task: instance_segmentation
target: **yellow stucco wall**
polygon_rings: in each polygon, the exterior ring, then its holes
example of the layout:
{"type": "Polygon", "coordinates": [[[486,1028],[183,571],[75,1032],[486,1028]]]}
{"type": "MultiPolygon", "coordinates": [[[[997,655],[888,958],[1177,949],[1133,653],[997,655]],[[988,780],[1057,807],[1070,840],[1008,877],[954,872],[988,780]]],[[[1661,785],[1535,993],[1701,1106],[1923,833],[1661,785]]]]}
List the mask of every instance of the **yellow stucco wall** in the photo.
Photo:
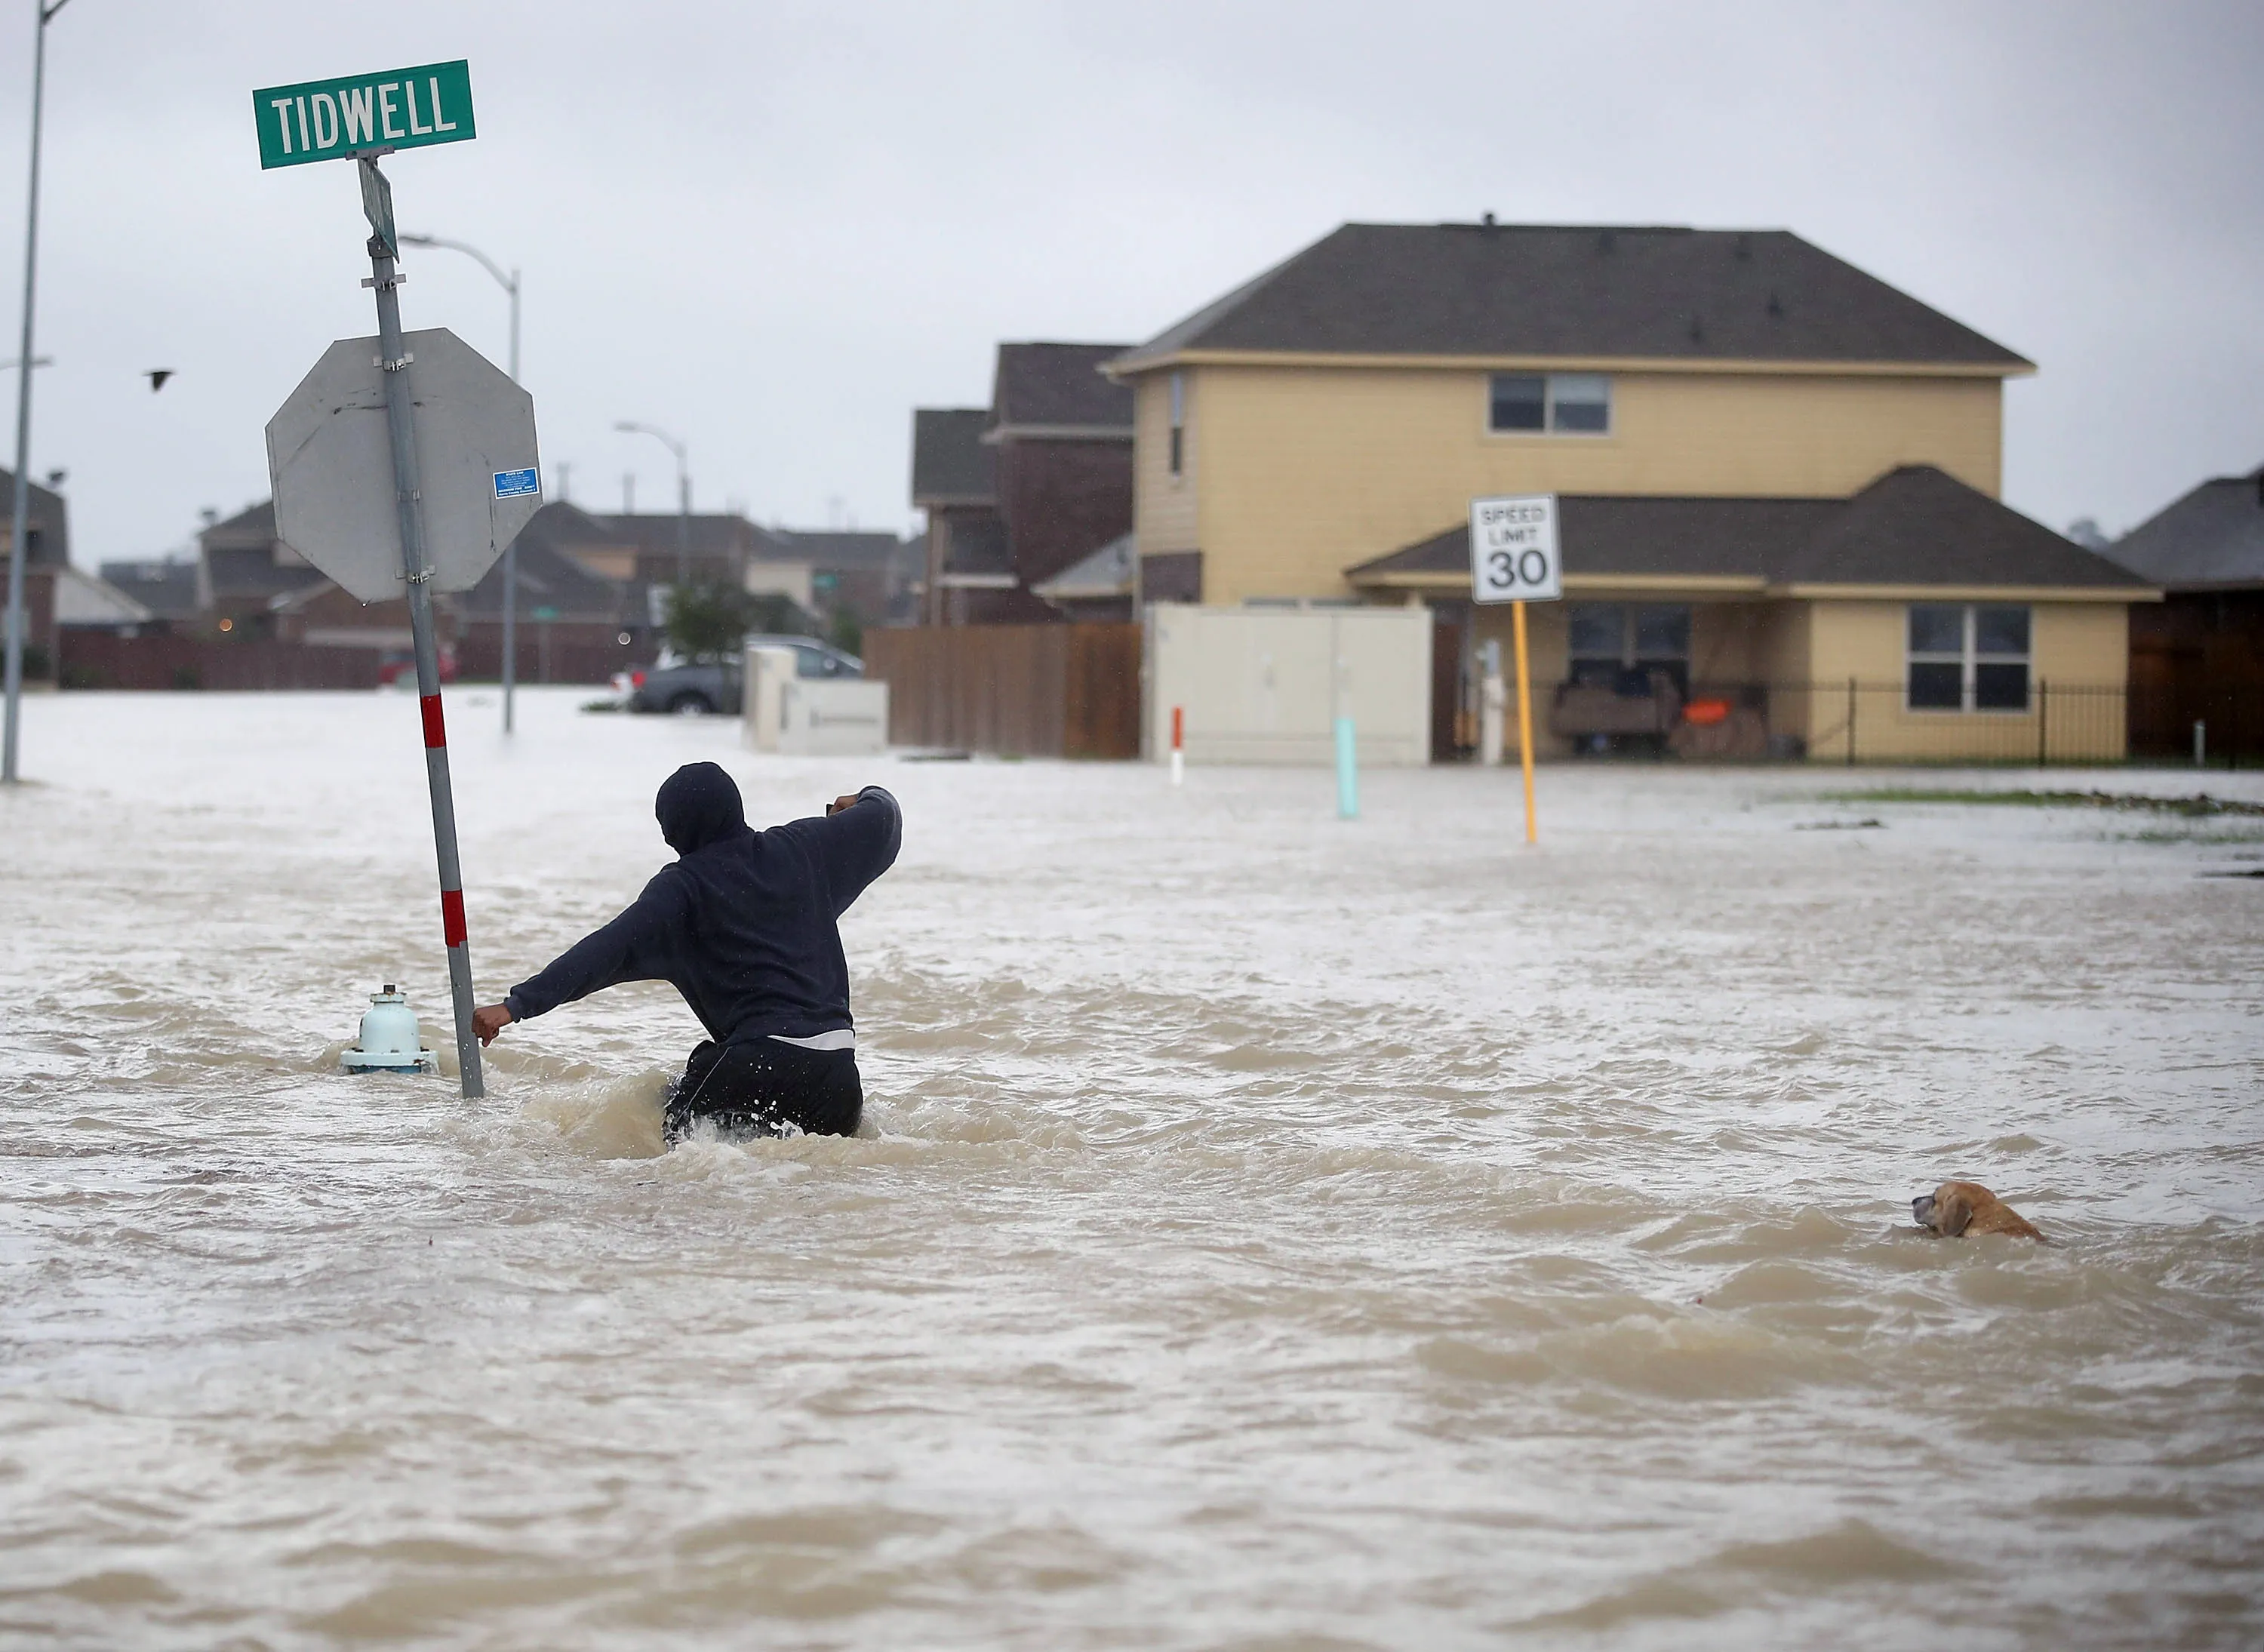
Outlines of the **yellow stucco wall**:
{"type": "MultiPolygon", "coordinates": [[[[1847,680],[1854,678],[1855,758],[1861,763],[1973,761],[2118,761],[2124,754],[2128,609],[2117,602],[2031,603],[2031,701],[2025,713],[1911,711],[1905,707],[1906,602],[1775,600],[1764,602],[1700,601],[1692,604],[1692,679],[1694,689],[1725,689],[1742,684],[1771,685],[1767,714],[1770,734],[1800,738],[1814,762],[1846,762],[1850,700],[1847,680]]],[[[1547,711],[1568,671],[1568,605],[1550,602],[1527,607],[1537,758],[1568,757],[1571,744],[1548,733],[1547,711]]],[[[1501,605],[1474,609],[1476,639],[1499,641],[1506,670],[1512,661],[1510,609],[1501,605]]],[[[1656,596],[1605,594],[1597,600],[1657,600],[1656,596]]],[[[1513,757],[1516,743],[1513,704],[1507,747],[1513,757]]]]}
{"type": "Polygon", "coordinates": [[[1143,554],[1201,549],[1197,534],[1195,478],[1199,471],[1194,375],[1189,373],[1184,406],[1188,423],[1183,446],[1182,475],[1174,478],[1169,471],[1170,373],[1145,375],[1135,387],[1135,522],[1137,547],[1143,554]]]}
{"type": "Polygon", "coordinates": [[[1201,364],[1186,366],[1188,475],[1176,482],[1166,475],[1169,371],[1142,374],[1136,386],[1136,519],[1142,552],[1199,548],[1205,554],[1204,601],[1234,603],[1252,596],[1340,596],[1343,568],[1427,536],[1462,520],[1473,494],[1520,491],[1845,496],[1901,462],[1931,462],[1993,496],[2000,490],[2001,387],[1995,378],[1773,373],[1620,373],[1613,374],[1613,431],[1606,436],[1494,434],[1486,430],[1488,373],[1467,368],[1285,366],[1201,364]]]}
{"type": "Polygon", "coordinates": [[[1815,761],[1846,760],[1850,716],[1849,677],[1858,684],[1852,699],[1856,761],[2118,761],[2125,755],[2128,609],[2112,602],[2031,603],[2030,707],[2021,713],[1909,710],[1903,705],[1908,604],[1884,600],[1808,602],[1812,650],[1810,680],[1818,684],[1805,707],[1782,705],[1802,697],[1779,695],[1778,727],[1804,735],[1815,761]]]}

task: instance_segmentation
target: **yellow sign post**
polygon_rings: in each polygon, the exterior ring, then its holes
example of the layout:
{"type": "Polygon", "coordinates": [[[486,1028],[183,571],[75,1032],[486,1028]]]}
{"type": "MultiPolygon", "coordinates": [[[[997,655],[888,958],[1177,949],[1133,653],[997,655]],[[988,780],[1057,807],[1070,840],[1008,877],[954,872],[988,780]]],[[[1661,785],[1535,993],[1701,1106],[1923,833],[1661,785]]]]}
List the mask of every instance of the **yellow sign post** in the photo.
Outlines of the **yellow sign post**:
{"type": "Polygon", "coordinates": [[[1526,605],[1521,599],[1513,604],[1513,614],[1520,743],[1527,844],[1537,844],[1537,825],[1534,779],[1533,735],[1530,697],[1526,605]]]}
{"type": "Polygon", "coordinates": [[[1558,600],[1562,594],[1556,497],[1552,494],[1478,498],[1471,501],[1469,530],[1474,602],[1484,604],[1507,602],[1512,605],[1518,706],[1519,735],[1527,844],[1537,844],[1537,817],[1535,795],[1533,728],[1526,604],[1530,600],[1558,600]]]}

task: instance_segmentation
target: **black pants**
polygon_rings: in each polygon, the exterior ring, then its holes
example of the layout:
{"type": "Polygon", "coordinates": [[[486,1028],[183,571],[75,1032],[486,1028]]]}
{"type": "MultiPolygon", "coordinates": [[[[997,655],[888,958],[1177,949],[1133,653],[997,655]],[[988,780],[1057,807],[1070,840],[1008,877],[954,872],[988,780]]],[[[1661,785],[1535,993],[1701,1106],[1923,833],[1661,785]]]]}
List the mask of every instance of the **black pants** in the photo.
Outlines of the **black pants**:
{"type": "Polygon", "coordinates": [[[666,1102],[665,1127],[671,1141],[682,1139],[700,1119],[712,1119],[720,1132],[777,1136],[788,1126],[811,1134],[853,1135],[861,1119],[861,1082],[853,1050],[816,1051],[760,1038],[722,1046],[704,1040],[691,1053],[684,1076],[672,1085],[666,1102]]]}

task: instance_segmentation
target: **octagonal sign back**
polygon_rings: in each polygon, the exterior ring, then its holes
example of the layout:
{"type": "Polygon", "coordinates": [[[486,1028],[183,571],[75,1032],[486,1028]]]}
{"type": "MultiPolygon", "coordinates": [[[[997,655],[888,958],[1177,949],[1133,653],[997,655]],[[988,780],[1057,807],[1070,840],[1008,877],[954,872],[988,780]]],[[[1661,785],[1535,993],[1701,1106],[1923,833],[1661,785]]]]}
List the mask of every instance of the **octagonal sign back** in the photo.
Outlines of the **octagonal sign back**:
{"type": "MultiPolygon", "coordinates": [[[[402,597],[405,585],[378,340],[364,337],[335,342],[269,422],[266,433],[279,539],[365,604],[402,597]]],[[[426,554],[437,592],[461,592],[474,587],[543,503],[527,480],[539,467],[532,399],[523,388],[446,329],[404,334],[426,554]]]]}

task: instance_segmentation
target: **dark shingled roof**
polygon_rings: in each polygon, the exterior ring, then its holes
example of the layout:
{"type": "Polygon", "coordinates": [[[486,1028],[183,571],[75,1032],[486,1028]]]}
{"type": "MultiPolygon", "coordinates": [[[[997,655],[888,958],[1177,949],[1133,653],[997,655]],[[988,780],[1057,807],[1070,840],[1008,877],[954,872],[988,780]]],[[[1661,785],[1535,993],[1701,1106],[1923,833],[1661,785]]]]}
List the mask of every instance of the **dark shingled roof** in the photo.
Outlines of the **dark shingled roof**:
{"type": "Polygon", "coordinates": [[[2173,591],[2219,591],[2264,586],[2264,467],[2245,477],[2219,477],[2205,482],[2125,535],[2104,554],[2154,584],[2173,591]]]}
{"type": "Polygon", "coordinates": [[[196,612],[198,565],[193,560],[157,559],[104,562],[99,569],[102,580],[149,611],[154,619],[174,620],[190,618],[196,612]]]}
{"type": "Polygon", "coordinates": [[[2021,371],[2033,365],[1993,341],[1785,230],[1348,224],[1119,359],[1128,367],[1186,349],[1337,353],[1927,363],[2021,371]]]}
{"type": "Polygon", "coordinates": [[[903,539],[890,532],[856,530],[798,530],[776,528],[766,531],[770,543],[758,560],[808,562],[815,570],[838,572],[881,572],[920,567],[924,554],[923,540],[903,539]]]}
{"type": "MultiPolygon", "coordinates": [[[[572,558],[569,548],[628,542],[598,518],[563,501],[543,504],[528,521],[516,540],[517,612],[520,622],[532,622],[535,609],[555,609],[555,619],[619,624],[623,615],[642,621],[628,605],[625,584],[592,573],[572,558]]],[[[499,619],[503,611],[504,565],[500,558],[470,591],[454,598],[464,613],[482,619],[499,619]]]]}
{"type": "MultiPolygon", "coordinates": [[[[1908,466],[1890,471],[1848,500],[1632,496],[1559,496],[1560,549],[1565,574],[1576,576],[1745,576],[1778,584],[1914,585],[1999,585],[2011,587],[2130,588],[2135,597],[2147,587],[2132,575],[1931,466],[1908,466]]],[[[1469,554],[1467,523],[1346,570],[1355,585],[1375,576],[1416,573],[1468,577],[1469,554]]]]}
{"type": "Polygon", "coordinates": [[[616,542],[634,545],[649,554],[671,557],[676,553],[680,532],[688,554],[693,557],[727,557],[741,552],[759,556],[767,536],[764,529],[737,512],[683,514],[675,511],[609,515],[591,518],[604,526],[616,542]]]}
{"type": "Polygon", "coordinates": [[[990,504],[996,497],[996,453],[980,440],[991,418],[988,409],[919,409],[914,412],[911,502],[917,507],[949,504],[990,504]]]}
{"type": "Polygon", "coordinates": [[[1101,365],[1123,354],[1130,346],[1121,344],[1005,343],[998,350],[991,419],[994,427],[1038,427],[1121,431],[1128,439],[1133,426],[1133,398],[1129,387],[1114,382],[1100,373],[1101,365]]]}
{"type": "Polygon", "coordinates": [[[1906,466],[1890,472],[1857,494],[1772,574],[1776,583],[1866,584],[1999,584],[2013,586],[2130,587],[2136,593],[2146,584],[2121,567],[1931,466],[1906,466]]]}
{"type": "Polygon", "coordinates": [[[201,547],[271,547],[275,539],[276,522],[272,501],[269,498],[248,506],[232,517],[214,522],[197,534],[201,547]]]}

